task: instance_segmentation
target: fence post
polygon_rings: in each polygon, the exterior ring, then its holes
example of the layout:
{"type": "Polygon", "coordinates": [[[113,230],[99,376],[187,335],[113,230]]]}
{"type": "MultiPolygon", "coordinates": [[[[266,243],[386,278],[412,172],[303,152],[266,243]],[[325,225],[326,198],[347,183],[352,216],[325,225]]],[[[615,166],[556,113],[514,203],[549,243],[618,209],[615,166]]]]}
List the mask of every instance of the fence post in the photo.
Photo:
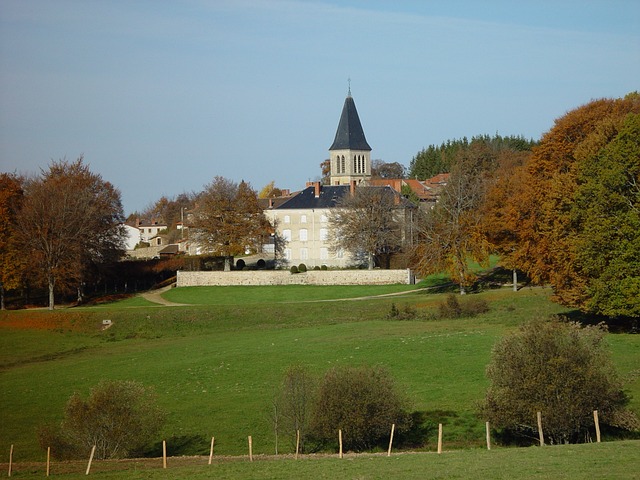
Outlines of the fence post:
{"type": "Polygon", "coordinates": [[[544,438],[542,426],[542,420],[541,413],[539,410],[537,413],[537,419],[539,436],[539,440],[540,446],[544,446],[544,438]]]}
{"type": "Polygon", "coordinates": [[[343,430],[339,429],[339,458],[343,459],[343,448],[342,435],[342,431],[343,430]]]}
{"type": "Polygon", "coordinates": [[[50,473],[50,455],[51,447],[48,447],[47,450],[47,455],[46,472],[46,476],[49,477],[50,473]]]}
{"type": "Polygon", "coordinates": [[[601,443],[601,436],[599,424],[598,411],[594,409],[593,413],[596,432],[597,443],[601,443]]]}
{"type": "Polygon", "coordinates": [[[390,439],[389,443],[387,456],[389,456],[391,455],[392,445],[395,427],[395,423],[393,423],[391,429],[390,439]]]}
{"type": "Polygon", "coordinates": [[[491,450],[491,445],[490,428],[490,424],[487,420],[486,425],[486,437],[487,449],[490,450],[491,450]]]}
{"type": "Polygon", "coordinates": [[[96,448],[96,445],[94,445],[91,450],[90,457],[88,463],[88,465],[86,471],[86,475],[89,475],[91,467],[92,461],[93,460],[96,448]]]}
{"type": "Polygon", "coordinates": [[[298,459],[300,440],[300,429],[296,430],[296,447],[295,458],[296,460],[298,459]]]}
{"type": "Polygon", "coordinates": [[[215,437],[212,437],[210,449],[210,452],[208,464],[211,465],[212,463],[213,454],[214,450],[214,443],[215,437]]]}
{"type": "Polygon", "coordinates": [[[163,469],[166,469],[167,467],[167,453],[166,444],[166,440],[163,440],[163,469]]]}
{"type": "Polygon", "coordinates": [[[442,444],[443,426],[441,422],[439,425],[438,432],[438,436],[437,453],[440,454],[442,453],[442,444]]]}
{"type": "Polygon", "coordinates": [[[249,455],[249,458],[251,462],[253,461],[252,448],[252,436],[248,436],[249,455]]]}
{"type": "Polygon", "coordinates": [[[12,462],[13,456],[14,446],[15,445],[11,444],[10,451],[9,459],[8,476],[11,477],[12,473],[12,462]]]}

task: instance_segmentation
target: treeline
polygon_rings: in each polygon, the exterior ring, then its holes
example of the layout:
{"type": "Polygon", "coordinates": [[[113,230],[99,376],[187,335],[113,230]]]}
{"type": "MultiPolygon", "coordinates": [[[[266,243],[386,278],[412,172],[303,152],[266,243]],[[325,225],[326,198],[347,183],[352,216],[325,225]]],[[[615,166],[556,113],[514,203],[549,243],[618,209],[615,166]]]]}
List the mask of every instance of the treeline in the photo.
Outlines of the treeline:
{"type": "Polygon", "coordinates": [[[413,158],[410,163],[409,170],[409,178],[415,178],[423,180],[430,178],[438,174],[450,172],[452,163],[459,151],[468,149],[471,144],[481,142],[489,147],[494,151],[509,150],[525,152],[530,152],[538,142],[531,139],[528,140],[522,136],[502,136],[497,134],[492,137],[488,135],[483,135],[473,136],[470,141],[466,136],[461,139],[448,140],[442,143],[438,146],[432,144],[418,152],[413,158]]]}

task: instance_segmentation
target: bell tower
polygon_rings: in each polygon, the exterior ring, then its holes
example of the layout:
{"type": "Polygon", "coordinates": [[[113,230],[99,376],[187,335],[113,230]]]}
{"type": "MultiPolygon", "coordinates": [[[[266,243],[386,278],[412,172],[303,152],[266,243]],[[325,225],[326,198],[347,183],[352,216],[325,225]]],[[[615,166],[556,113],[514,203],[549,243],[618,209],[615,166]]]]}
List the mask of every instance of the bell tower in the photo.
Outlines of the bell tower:
{"type": "Polygon", "coordinates": [[[371,148],[367,142],[364,133],[351,92],[350,87],[345,100],[335,137],[333,143],[329,149],[331,169],[331,185],[350,184],[352,180],[358,183],[371,177],[371,161],[370,156],[371,148]]]}

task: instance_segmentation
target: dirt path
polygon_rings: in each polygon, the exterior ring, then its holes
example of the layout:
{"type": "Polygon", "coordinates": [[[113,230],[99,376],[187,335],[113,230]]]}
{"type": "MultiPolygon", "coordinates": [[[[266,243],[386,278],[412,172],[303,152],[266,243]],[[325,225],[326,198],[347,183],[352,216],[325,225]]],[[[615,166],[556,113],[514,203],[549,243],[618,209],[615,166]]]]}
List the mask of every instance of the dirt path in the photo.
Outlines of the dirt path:
{"type": "Polygon", "coordinates": [[[143,297],[143,298],[151,302],[164,306],[189,306],[188,304],[176,303],[167,300],[162,297],[162,294],[172,288],[172,286],[168,286],[159,289],[139,294],[143,297]]]}

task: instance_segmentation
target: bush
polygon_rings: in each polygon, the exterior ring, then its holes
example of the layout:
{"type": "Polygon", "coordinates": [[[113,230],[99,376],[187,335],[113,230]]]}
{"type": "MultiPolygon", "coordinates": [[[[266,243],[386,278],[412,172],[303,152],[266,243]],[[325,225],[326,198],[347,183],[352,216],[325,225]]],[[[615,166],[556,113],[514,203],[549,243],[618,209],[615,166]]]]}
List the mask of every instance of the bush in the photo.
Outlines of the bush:
{"type": "Polygon", "coordinates": [[[40,445],[44,448],[55,445],[54,454],[58,459],[84,457],[96,445],[95,459],[123,458],[140,449],[150,442],[164,424],[165,414],[157,407],[155,395],[151,389],[133,381],[103,381],[92,389],[88,399],[84,401],[77,392],[71,396],[65,407],[63,420],[58,427],[47,425],[40,428],[38,433],[40,445]]]}
{"type": "Polygon", "coordinates": [[[311,421],[311,434],[319,441],[325,444],[335,444],[338,437],[338,430],[343,429],[343,445],[346,450],[362,451],[379,445],[383,446],[388,443],[391,426],[394,422],[399,433],[410,427],[410,417],[405,408],[405,401],[396,390],[393,380],[387,370],[380,367],[364,367],[348,367],[331,369],[325,374],[318,391],[311,421]]]}
{"type": "Polygon", "coordinates": [[[505,337],[494,346],[491,362],[487,368],[487,375],[491,383],[481,408],[484,416],[508,438],[537,438],[536,411],[542,412],[544,438],[550,443],[574,443],[588,440],[593,423],[593,411],[598,410],[601,424],[631,430],[638,429],[640,424],[634,414],[624,408],[628,402],[609,356],[605,350],[602,342],[606,332],[602,326],[591,326],[583,328],[578,324],[556,318],[548,320],[536,320],[523,325],[517,332],[505,337]]]}
{"type": "Polygon", "coordinates": [[[298,265],[298,271],[302,273],[307,272],[307,266],[303,263],[302,263],[298,265]]]}
{"type": "Polygon", "coordinates": [[[290,272],[291,274],[295,274],[299,273],[298,267],[294,265],[290,267],[290,272]]]}
{"type": "Polygon", "coordinates": [[[459,299],[460,295],[448,294],[443,302],[438,305],[438,316],[441,318],[451,318],[472,317],[482,313],[488,312],[489,308],[488,304],[484,299],[472,296],[467,298],[461,302],[459,299]]]}
{"type": "Polygon", "coordinates": [[[321,270],[325,271],[329,269],[328,268],[327,265],[322,265],[321,268],[321,270]]]}
{"type": "Polygon", "coordinates": [[[405,305],[402,310],[397,307],[395,303],[392,303],[391,306],[390,311],[387,315],[387,319],[398,320],[409,320],[417,318],[417,309],[413,306],[405,305]]]}

